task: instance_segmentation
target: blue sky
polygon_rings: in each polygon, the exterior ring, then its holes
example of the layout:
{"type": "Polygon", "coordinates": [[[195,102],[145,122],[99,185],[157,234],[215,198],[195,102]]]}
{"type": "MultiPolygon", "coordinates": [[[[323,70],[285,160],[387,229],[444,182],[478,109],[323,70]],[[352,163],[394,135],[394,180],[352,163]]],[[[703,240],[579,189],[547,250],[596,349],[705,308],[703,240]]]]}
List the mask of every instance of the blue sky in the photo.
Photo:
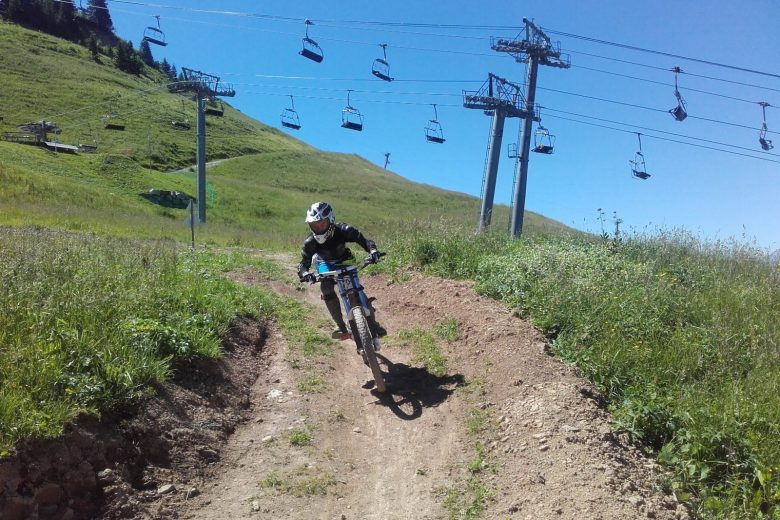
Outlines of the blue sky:
{"type": "MultiPolygon", "coordinates": [[[[780,133],[767,135],[779,146],[768,153],[761,150],[757,139],[763,116],[758,101],[768,101],[767,122],[770,131],[780,132],[780,78],[593,42],[559,32],[780,75],[776,60],[780,47],[780,6],[775,0],[713,1],[584,1],[410,2],[296,1],[110,0],[109,5],[117,33],[138,45],[144,29],[158,14],[170,45],[152,49],[156,59],[214,74],[233,84],[238,94],[229,103],[264,123],[279,127],[279,116],[292,94],[303,128],[292,135],[322,150],[358,154],[382,166],[385,152],[391,152],[389,169],[414,181],[480,196],[491,119],[479,111],[462,108],[462,90],[477,90],[491,72],[522,85],[526,66],[490,49],[490,36],[516,37],[524,17],[532,19],[571,57],[571,69],[540,68],[537,98],[544,126],[557,138],[554,155],[531,154],[526,208],[579,229],[599,232],[598,207],[609,221],[616,212],[624,229],[642,232],[683,229],[709,240],[753,241],[762,248],[780,249],[780,133]],[[308,35],[321,45],[326,58],[319,64],[299,56],[306,17],[314,22],[308,35]],[[363,133],[340,128],[348,88],[353,90],[350,101],[365,117],[363,133]],[[672,66],[682,67],[679,86],[690,116],[680,123],[665,111],[675,106],[672,66]],[[639,148],[634,132],[642,132],[642,149],[651,178],[643,182],[632,178],[628,162],[639,148]],[[423,128],[432,116],[435,102],[447,142],[436,146],[425,141],[423,128]],[[386,43],[393,83],[375,79],[370,72],[374,59],[383,56],[379,43],[386,43]],[[669,139],[760,157],[773,162],[673,142],[669,139]],[[481,29],[477,26],[513,27],[517,29],[481,29]]],[[[515,161],[506,156],[507,143],[517,142],[520,121],[513,119],[506,125],[495,202],[510,203],[515,161]]],[[[503,229],[507,222],[492,222],[503,229]]]]}

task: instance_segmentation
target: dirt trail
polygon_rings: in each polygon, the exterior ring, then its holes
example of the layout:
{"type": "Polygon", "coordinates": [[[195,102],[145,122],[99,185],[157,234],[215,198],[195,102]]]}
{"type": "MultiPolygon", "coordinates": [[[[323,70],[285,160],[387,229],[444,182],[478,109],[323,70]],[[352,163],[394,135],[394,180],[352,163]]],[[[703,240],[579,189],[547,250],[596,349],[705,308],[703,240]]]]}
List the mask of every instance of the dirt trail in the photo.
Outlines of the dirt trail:
{"type": "MultiPolygon", "coordinates": [[[[497,302],[477,296],[470,283],[429,278],[412,273],[405,282],[390,283],[384,275],[362,277],[368,294],[375,297],[379,320],[388,330],[381,352],[391,389],[385,397],[371,392],[370,375],[349,341],[336,343],[335,353],[317,358],[313,370],[300,369],[281,339],[275,351],[266,353],[270,368],[259,376],[252,391],[253,416],[233,434],[214,473],[219,477],[200,487],[200,494],[182,505],[181,517],[192,519],[413,519],[468,518],[466,510],[476,489],[490,493],[481,518],[522,519],[562,518],[567,519],[688,518],[687,510],[658,490],[659,471],[655,464],[614,434],[589,385],[566,366],[547,354],[545,341],[538,331],[497,302]],[[398,337],[400,330],[418,327],[427,330],[448,318],[458,322],[459,337],[450,344],[440,341],[450,372],[439,378],[409,361],[412,353],[398,337]],[[469,417],[486,417],[484,428],[476,434],[468,432],[469,417]],[[445,496],[453,503],[462,505],[445,507],[445,496]]],[[[270,284],[280,293],[308,302],[319,320],[326,316],[316,285],[299,292],[292,283],[267,282],[245,271],[233,276],[247,284],[270,284]]]]}

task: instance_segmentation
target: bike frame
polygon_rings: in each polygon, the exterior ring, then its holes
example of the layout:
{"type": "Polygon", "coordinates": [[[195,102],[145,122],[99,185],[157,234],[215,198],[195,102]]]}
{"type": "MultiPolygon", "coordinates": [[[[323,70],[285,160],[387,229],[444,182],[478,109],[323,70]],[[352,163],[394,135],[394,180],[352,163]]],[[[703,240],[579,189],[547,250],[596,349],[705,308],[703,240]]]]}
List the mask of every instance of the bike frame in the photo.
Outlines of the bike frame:
{"type": "Polygon", "coordinates": [[[359,268],[353,265],[339,267],[333,270],[318,273],[318,279],[326,278],[333,278],[338,286],[343,306],[350,321],[354,319],[353,312],[354,307],[358,305],[363,308],[364,313],[367,317],[371,315],[371,309],[358,275],[359,268]]]}

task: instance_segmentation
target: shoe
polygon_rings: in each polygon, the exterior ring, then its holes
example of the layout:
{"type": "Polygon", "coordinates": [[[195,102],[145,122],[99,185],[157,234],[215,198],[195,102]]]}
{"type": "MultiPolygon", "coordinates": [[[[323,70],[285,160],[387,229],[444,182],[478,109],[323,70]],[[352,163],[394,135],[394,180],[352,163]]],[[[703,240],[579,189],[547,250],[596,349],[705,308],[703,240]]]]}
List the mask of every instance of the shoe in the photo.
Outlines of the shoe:
{"type": "Polygon", "coordinates": [[[331,334],[331,338],[333,339],[342,340],[349,339],[350,335],[348,331],[342,330],[340,328],[336,328],[331,334]]]}
{"type": "Polygon", "coordinates": [[[373,341],[373,347],[375,352],[379,352],[381,347],[379,338],[374,338],[373,341]]]}
{"type": "Polygon", "coordinates": [[[375,328],[377,337],[383,337],[387,335],[387,332],[385,328],[378,324],[377,323],[375,328]]]}

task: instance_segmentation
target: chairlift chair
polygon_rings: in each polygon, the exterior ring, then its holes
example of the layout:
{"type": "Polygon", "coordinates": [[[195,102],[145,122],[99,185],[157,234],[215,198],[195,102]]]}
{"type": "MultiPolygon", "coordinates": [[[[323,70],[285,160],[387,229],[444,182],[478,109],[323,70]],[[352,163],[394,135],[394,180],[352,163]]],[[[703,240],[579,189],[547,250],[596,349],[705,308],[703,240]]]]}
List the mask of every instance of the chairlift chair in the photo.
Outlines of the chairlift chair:
{"type": "Polygon", "coordinates": [[[630,166],[631,164],[632,175],[635,179],[646,180],[651,176],[646,170],[645,161],[641,149],[641,134],[637,133],[638,138],[639,142],[639,151],[636,152],[634,159],[629,161],[630,166]]]}
{"type": "Polygon", "coordinates": [[[433,104],[433,106],[435,113],[434,119],[429,120],[427,125],[425,128],[425,133],[426,141],[431,143],[442,144],[445,142],[445,138],[443,136],[443,132],[442,127],[438,120],[436,105],[437,104],[433,104]]]}
{"type": "Polygon", "coordinates": [[[105,129],[112,130],[124,131],[126,127],[124,121],[118,113],[114,112],[109,112],[103,116],[103,124],[105,129]]]}
{"type": "Polygon", "coordinates": [[[771,140],[766,139],[768,128],[766,123],[766,119],[765,112],[766,107],[771,106],[768,102],[763,101],[758,104],[762,106],[763,116],[763,122],[762,127],[760,132],[759,141],[761,147],[764,151],[768,151],[774,148],[771,140]]]}
{"type": "Polygon", "coordinates": [[[322,62],[324,57],[323,51],[317,43],[308,36],[308,27],[314,23],[307,19],[305,20],[306,34],[302,41],[303,41],[303,49],[298,53],[302,56],[318,63],[322,62]]]}
{"type": "Polygon", "coordinates": [[[675,67],[671,70],[675,73],[675,89],[674,94],[679,104],[674,108],[669,110],[669,113],[678,121],[682,121],[687,118],[687,105],[683,99],[678,89],[678,74],[682,72],[682,69],[679,67],[675,67]]]}
{"type": "Polygon", "coordinates": [[[548,130],[543,126],[540,125],[534,135],[534,146],[532,150],[535,153],[552,154],[554,150],[555,136],[550,134],[548,130]]]}
{"type": "Polygon", "coordinates": [[[171,125],[175,128],[183,130],[187,130],[191,129],[191,124],[186,112],[185,107],[185,102],[182,98],[181,102],[183,107],[179,113],[181,115],[181,119],[172,120],[171,125]]]}
{"type": "Polygon", "coordinates": [[[291,103],[291,108],[285,108],[281,114],[281,122],[282,126],[290,129],[299,130],[301,127],[300,120],[298,115],[294,108],[294,102],[293,97],[294,96],[290,95],[291,103]]]}
{"type": "Polygon", "coordinates": [[[342,111],[342,122],[341,126],[346,129],[358,131],[362,131],[363,127],[363,117],[359,110],[351,106],[349,101],[351,90],[348,90],[348,102],[346,107],[342,111]]]}
{"type": "Polygon", "coordinates": [[[768,151],[774,148],[772,141],[766,138],[766,134],[768,130],[766,124],[762,124],[762,129],[760,133],[759,142],[761,146],[764,151],[768,151]]]}
{"type": "Polygon", "coordinates": [[[376,77],[384,81],[392,82],[394,78],[390,76],[389,68],[389,64],[387,60],[386,51],[387,44],[381,44],[379,45],[383,50],[383,58],[377,58],[374,62],[372,68],[372,74],[376,77]]]}
{"type": "Polygon", "coordinates": [[[98,143],[99,145],[97,134],[93,130],[91,125],[88,124],[87,131],[83,133],[79,140],[78,146],[79,152],[90,153],[95,153],[98,148],[98,143]]]}
{"type": "Polygon", "coordinates": [[[204,114],[209,115],[220,117],[224,116],[224,104],[220,101],[216,99],[211,98],[207,98],[204,107],[204,114]]]}
{"type": "Polygon", "coordinates": [[[151,26],[147,27],[144,31],[143,37],[143,41],[157,45],[162,46],[167,46],[165,34],[160,28],[159,15],[155,15],[157,22],[157,27],[151,26]]]}

